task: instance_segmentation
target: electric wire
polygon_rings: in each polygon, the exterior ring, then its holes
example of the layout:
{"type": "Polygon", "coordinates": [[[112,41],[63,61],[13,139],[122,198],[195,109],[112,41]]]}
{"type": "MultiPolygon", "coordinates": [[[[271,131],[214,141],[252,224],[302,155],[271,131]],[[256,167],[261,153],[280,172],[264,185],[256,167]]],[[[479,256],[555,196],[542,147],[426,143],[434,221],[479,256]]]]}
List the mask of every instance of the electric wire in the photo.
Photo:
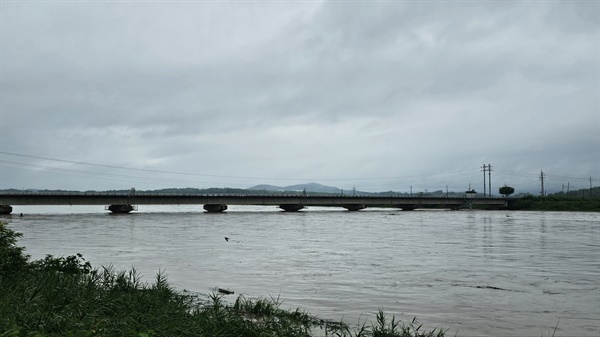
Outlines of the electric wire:
{"type": "MultiPolygon", "coordinates": [[[[446,188],[459,189],[465,188],[464,186],[448,185],[447,181],[458,178],[465,178],[465,174],[478,175],[479,168],[458,169],[433,173],[427,173],[399,176],[356,178],[290,178],[222,175],[140,168],[62,159],[49,156],[25,154],[5,151],[0,151],[0,162],[11,166],[3,166],[37,172],[47,172],[57,174],[108,180],[147,183],[153,183],[168,186],[175,184],[179,186],[194,185],[215,184],[215,182],[198,181],[189,179],[177,179],[154,176],[145,176],[107,172],[101,169],[122,170],[157,174],[180,175],[192,177],[240,179],[271,180],[300,181],[333,181],[354,183],[353,187],[365,190],[372,190],[380,186],[386,189],[396,186],[393,190],[441,190],[446,188]],[[45,161],[55,165],[26,163],[4,159],[3,156],[9,156],[40,161],[45,161]],[[400,185],[394,182],[361,184],[360,181],[375,181],[378,180],[405,180],[400,185]],[[412,183],[408,188],[406,179],[420,179],[421,181],[412,183]],[[422,178],[427,178],[427,182],[422,184],[422,178]],[[88,169],[75,168],[83,165],[88,169]]],[[[535,173],[501,169],[494,169],[495,174],[501,176],[523,178],[520,182],[521,186],[533,186],[539,183],[540,175],[535,173]]],[[[595,180],[591,178],[573,177],[544,173],[545,179],[555,181],[564,181],[568,180],[581,181],[595,180]]],[[[234,185],[243,185],[252,186],[251,184],[236,182],[219,182],[234,185]]]]}
{"type": "Polygon", "coordinates": [[[401,179],[435,176],[447,174],[455,174],[475,171],[477,169],[459,169],[451,171],[446,171],[435,173],[426,173],[401,176],[374,177],[362,178],[306,178],[274,177],[243,176],[206,174],[202,173],[186,172],[139,168],[86,162],[54,158],[47,156],[38,156],[4,151],[0,151],[0,154],[27,158],[79,165],[127,170],[155,173],[209,177],[220,178],[247,179],[266,180],[306,181],[359,181],[378,180],[401,179]]]}
{"type": "Polygon", "coordinates": [[[148,177],[128,175],[104,172],[100,172],[81,170],[77,169],[56,167],[11,161],[4,160],[0,160],[1,162],[18,166],[4,166],[8,168],[23,169],[38,172],[43,172],[66,175],[70,175],[95,179],[114,180],[125,181],[129,182],[134,181],[150,183],[155,183],[170,186],[174,183],[183,184],[197,184],[199,183],[208,184],[208,182],[202,182],[186,180],[163,178],[148,177]]]}

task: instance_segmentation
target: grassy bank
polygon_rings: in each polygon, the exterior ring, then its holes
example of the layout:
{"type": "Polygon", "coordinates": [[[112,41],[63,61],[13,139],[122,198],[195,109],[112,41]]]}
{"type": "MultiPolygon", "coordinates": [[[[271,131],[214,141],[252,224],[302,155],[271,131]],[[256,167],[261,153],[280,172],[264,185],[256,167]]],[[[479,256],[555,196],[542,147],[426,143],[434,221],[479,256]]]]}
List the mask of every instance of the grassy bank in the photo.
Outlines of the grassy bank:
{"type": "Polygon", "coordinates": [[[56,336],[79,337],[102,336],[110,337],[127,336],[135,337],[168,336],[179,337],[194,336],[311,336],[316,334],[331,336],[445,336],[442,330],[425,331],[413,321],[407,324],[400,323],[393,318],[389,319],[380,311],[373,324],[351,329],[345,323],[326,322],[300,310],[282,310],[278,299],[248,299],[241,296],[232,304],[225,302],[219,294],[213,294],[204,299],[185,292],[175,291],[168,283],[165,275],[159,273],[151,284],[143,282],[135,270],[117,271],[108,267],[94,268],[80,255],[61,257],[48,256],[43,260],[30,261],[23,248],[17,245],[19,234],[8,228],[6,223],[0,221],[0,337],[45,337],[56,336]]]}
{"type": "Polygon", "coordinates": [[[592,212],[600,212],[600,198],[579,198],[555,196],[545,197],[527,196],[514,201],[510,204],[509,209],[514,210],[550,211],[569,211],[592,212]]]}

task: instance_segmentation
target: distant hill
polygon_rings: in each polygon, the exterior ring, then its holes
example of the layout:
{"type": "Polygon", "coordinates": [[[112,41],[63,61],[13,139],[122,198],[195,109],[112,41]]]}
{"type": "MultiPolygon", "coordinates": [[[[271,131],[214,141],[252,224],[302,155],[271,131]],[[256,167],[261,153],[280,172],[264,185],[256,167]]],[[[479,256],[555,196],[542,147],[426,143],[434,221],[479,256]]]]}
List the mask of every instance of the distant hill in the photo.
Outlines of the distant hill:
{"type": "Polygon", "coordinates": [[[256,190],[263,191],[261,190],[268,191],[282,191],[286,188],[282,187],[273,185],[264,184],[260,184],[262,185],[258,185],[248,188],[248,190],[256,190]]]}
{"type": "Polygon", "coordinates": [[[600,196],[600,187],[596,186],[598,187],[594,187],[590,190],[589,188],[580,189],[576,190],[571,190],[567,193],[568,192],[564,192],[550,193],[545,196],[547,196],[574,197],[589,198],[591,193],[591,196],[596,198],[600,196]]]}
{"type": "Polygon", "coordinates": [[[258,185],[248,188],[248,190],[255,190],[278,191],[304,191],[316,193],[328,193],[339,194],[343,191],[337,187],[333,187],[311,182],[311,183],[286,186],[262,185],[258,185]]]}
{"type": "Polygon", "coordinates": [[[285,187],[286,190],[299,191],[306,189],[307,192],[328,193],[341,193],[341,189],[312,182],[311,183],[305,184],[300,184],[288,186],[285,187]]]}

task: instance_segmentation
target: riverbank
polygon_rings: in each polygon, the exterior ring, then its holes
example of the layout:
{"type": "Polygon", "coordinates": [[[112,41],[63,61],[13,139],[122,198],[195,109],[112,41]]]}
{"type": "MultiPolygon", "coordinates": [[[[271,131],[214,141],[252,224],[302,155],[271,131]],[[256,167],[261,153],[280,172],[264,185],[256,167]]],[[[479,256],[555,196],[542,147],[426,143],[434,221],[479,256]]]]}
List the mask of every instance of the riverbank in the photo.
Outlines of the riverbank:
{"type": "Polygon", "coordinates": [[[510,205],[508,209],[512,210],[535,211],[565,211],[588,212],[600,212],[600,198],[579,198],[555,196],[545,197],[527,196],[514,201],[510,205]]]}
{"type": "Polygon", "coordinates": [[[178,337],[193,336],[305,336],[318,335],[353,336],[444,336],[444,331],[437,329],[426,331],[415,321],[405,324],[400,323],[393,318],[389,319],[380,311],[374,324],[353,328],[343,323],[323,321],[301,310],[286,310],[280,308],[281,301],[277,298],[265,299],[249,299],[239,296],[233,304],[226,302],[221,294],[214,293],[205,298],[192,294],[175,291],[164,274],[159,273],[152,283],[143,283],[135,269],[127,271],[116,271],[109,267],[94,268],[80,254],[64,257],[49,256],[40,260],[30,261],[23,248],[16,245],[20,234],[9,229],[5,223],[0,221],[0,312],[0,337],[31,336],[43,337],[58,336],[80,337],[97,336],[130,336],[135,337],[168,336],[178,337]]]}

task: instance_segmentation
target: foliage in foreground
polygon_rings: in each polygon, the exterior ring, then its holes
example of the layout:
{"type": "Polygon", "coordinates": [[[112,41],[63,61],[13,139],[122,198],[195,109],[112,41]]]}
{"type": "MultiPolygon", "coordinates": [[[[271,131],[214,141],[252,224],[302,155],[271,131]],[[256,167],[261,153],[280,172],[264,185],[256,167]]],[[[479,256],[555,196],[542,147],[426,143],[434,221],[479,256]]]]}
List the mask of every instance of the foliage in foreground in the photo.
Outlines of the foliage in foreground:
{"type": "Polygon", "coordinates": [[[292,311],[280,309],[280,299],[247,299],[240,295],[232,306],[224,301],[219,294],[211,294],[206,301],[188,293],[176,292],[168,283],[164,274],[159,273],[152,284],[143,283],[135,269],[128,271],[116,271],[109,267],[94,269],[80,254],[66,257],[54,257],[49,255],[44,259],[30,262],[22,247],[15,245],[20,234],[10,230],[5,222],[0,222],[0,321],[0,337],[47,337],[56,336],[79,337],[103,336],[110,337],[128,336],[135,337],[168,336],[179,337],[196,336],[311,336],[316,332],[330,336],[349,337],[370,336],[377,337],[444,336],[444,330],[421,331],[414,321],[407,325],[398,323],[393,317],[390,323],[381,310],[377,316],[377,322],[369,327],[351,328],[344,323],[326,322],[299,310],[292,311]]]}

